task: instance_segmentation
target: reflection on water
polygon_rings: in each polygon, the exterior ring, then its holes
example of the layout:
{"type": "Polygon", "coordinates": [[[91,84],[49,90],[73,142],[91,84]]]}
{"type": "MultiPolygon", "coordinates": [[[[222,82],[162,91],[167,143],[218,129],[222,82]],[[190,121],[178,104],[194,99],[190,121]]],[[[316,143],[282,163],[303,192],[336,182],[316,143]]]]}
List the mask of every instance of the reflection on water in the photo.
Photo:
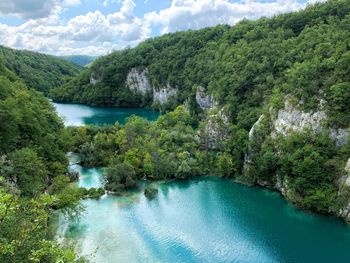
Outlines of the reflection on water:
{"type": "MultiPolygon", "coordinates": [[[[318,262],[350,262],[350,227],[335,219],[296,210],[276,193],[264,189],[244,187],[229,180],[214,178],[200,178],[190,181],[176,181],[159,184],[159,194],[155,199],[149,200],[141,193],[136,191],[122,197],[104,196],[99,200],[82,200],[87,210],[79,219],[73,221],[60,217],[57,238],[60,242],[74,244],[78,252],[84,255],[93,255],[92,262],[104,263],[169,262],[255,262],[318,262]]],[[[116,113],[110,114],[109,110],[103,114],[105,109],[95,108],[79,105],[56,104],[58,111],[66,117],[66,124],[76,125],[90,123],[114,122],[116,113]]],[[[80,173],[78,185],[86,188],[99,187],[103,184],[102,169],[87,169],[75,164],[78,160],[76,155],[70,155],[71,169],[80,173]]]]}
{"type": "MultiPolygon", "coordinates": [[[[245,187],[224,179],[203,177],[190,181],[176,181],[159,184],[159,195],[151,202],[140,192],[132,192],[123,197],[104,196],[99,200],[83,200],[86,210],[79,221],[71,221],[61,218],[57,234],[59,239],[64,238],[65,242],[73,242],[80,254],[89,255],[94,252],[93,262],[241,262],[349,262],[350,228],[335,219],[298,211],[288,204],[276,193],[265,190],[245,187]]],[[[100,176],[100,172],[94,173],[82,169],[81,171],[100,176]]]]}

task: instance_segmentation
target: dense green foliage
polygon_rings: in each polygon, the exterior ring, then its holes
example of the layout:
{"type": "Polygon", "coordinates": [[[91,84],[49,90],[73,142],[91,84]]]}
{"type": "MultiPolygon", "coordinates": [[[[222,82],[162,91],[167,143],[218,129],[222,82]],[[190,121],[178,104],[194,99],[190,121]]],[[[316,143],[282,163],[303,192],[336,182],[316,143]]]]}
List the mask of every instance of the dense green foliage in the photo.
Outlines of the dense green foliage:
{"type": "Polygon", "coordinates": [[[68,162],[65,155],[68,146],[66,143],[68,135],[65,131],[61,120],[56,114],[50,102],[39,92],[27,89],[24,83],[0,61],[0,194],[0,262],[77,262],[73,251],[60,248],[54,241],[50,241],[48,225],[54,207],[65,209],[66,213],[73,213],[79,210],[78,201],[81,196],[73,188],[67,187],[70,179],[67,175],[67,166],[68,162]]]}
{"type": "Polygon", "coordinates": [[[47,94],[50,89],[60,86],[64,83],[66,78],[75,76],[81,71],[81,67],[56,57],[23,50],[16,50],[0,46],[0,55],[3,59],[7,68],[13,72],[24,81],[27,87],[36,89],[47,94]]]}
{"type": "Polygon", "coordinates": [[[278,184],[285,188],[285,193],[286,197],[300,207],[324,213],[337,213],[340,205],[338,198],[338,190],[339,178],[344,175],[344,169],[346,161],[350,155],[350,141],[341,147],[336,147],[335,142],[330,139],[328,133],[316,133],[306,130],[302,132],[295,132],[286,137],[280,137],[274,140],[270,138],[265,139],[255,156],[253,164],[248,173],[250,179],[261,184],[273,187],[278,184]]]}
{"type": "Polygon", "coordinates": [[[80,55],[73,55],[69,56],[62,56],[63,59],[71,62],[82,67],[87,66],[93,62],[97,57],[92,56],[80,55]]]}
{"type": "Polygon", "coordinates": [[[231,176],[236,168],[231,156],[206,149],[205,138],[197,135],[200,130],[195,129],[193,119],[183,107],[179,107],[174,111],[163,115],[155,122],[148,121],[139,117],[131,117],[123,128],[119,125],[108,127],[83,127],[69,128],[73,138],[72,149],[80,152],[81,164],[92,166],[102,166],[107,167],[106,177],[107,181],[106,190],[118,193],[136,186],[137,180],[142,179],[158,180],[175,178],[182,179],[214,173],[224,176],[231,176]]]}
{"type": "Polygon", "coordinates": [[[260,139],[247,141],[246,134],[243,130],[238,130],[236,126],[230,125],[230,136],[226,139],[222,138],[222,147],[209,150],[206,144],[207,138],[202,122],[197,126],[188,112],[181,106],[162,116],[155,122],[151,122],[138,117],[131,117],[123,127],[119,125],[102,127],[77,127],[68,129],[72,138],[71,149],[80,153],[81,159],[83,165],[107,167],[105,189],[110,192],[118,194],[126,190],[137,187],[137,181],[141,179],[155,180],[174,179],[186,179],[195,176],[214,174],[220,176],[234,178],[242,182],[266,186],[274,188],[279,184],[285,196],[299,207],[323,213],[332,213],[336,214],[348,199],[344,200],[344,196],[338,194],[339,188],[339,180],[344,174],[345,163],[350,155],[350,140],[344,145],[340,147],[330,138],[328,132],[318,133],[307,130],[300,132],[294,132],[287,136],[270,137],[269,121],[262,121],[257,132],[260,139]],[[251,163],[248,168],[244,168],[244,159],[247,152],[251,155],[251,163]]]}
{"type": "Polygon", "coordinates": [[[199,110],[195,100],[196,87],[202,86],[212,93],[221,106],[228,104],[233,122],[244,128],[251,127],[259,115],[262,107],[272,98],[271,103],[279,104],[281,95],[291,94],[303,103],[304,110],[317,109],[320,99],[327,101],[327,109],[330,123],[339,126],[343,126],[349,123],[349,96],[341,96],[342,91],[348,93],[350,70],[350,55],[349,46],[350,32],[348,28],[350,21],[350,5],[348,0],[330,0],[325,3],[311,6],[298,12],[279,15],[269,19],[263,18],[256,21],[243,21],[234,26],[219,26],[196,31],[179,32],[148,40],[140,44],[136,48],[118,51],[96,60],[89,69],[84,70],[77,78],[52,93],[55,100],[80,102],[96,105],[109,105],[127,107],[133,106],[137,107],[150,106],[152,101],[145,101],[128,90],[125,83],[128,72],[135,67],[141,69],[148,68],[151,83],[157,89],[168,84],[180,90],[174,105],[167,105],[171,108],[188,100],[192,110],[199,110]],[[90,84],[90,74],[101,81],[95,85],[90,84]]]}
{"type": "Polygon", "coordinates": [[[77,77],[51,93],[56,100],[126,107],[152,106],[152,99],[130,91],[126,85],[126,78],[132,68],[142,70],[147,68],[150,81],[155,90],[167,85],[179,89],[176,99],[162,106],[166,110],[177,109],[163,116],[154,124],[138,118],[133,118],[123,127],[118,126],[100,129],[90,127],[71,130],[75,150],[81,152],[82,164],[92,166],[109,166],[107,177],[107,190],[118,192],[135,186],[137,179],[144,178],[153,179],[182,178],[213,173],[228,177],[235,177],[241,181],[272,187],[284,187],[283,193],[298,206],[324,213],[335,213],[339,207],[339,179],[344,173],[344,166],[349,154],[349,144],[339,147],[326,135],[308,131],[291,134],[285,138],[271,138],[271,118],[282,107],[287,96],[304,112],[322,110],[327,114],[326,126],[334,128],[350,128],[350,3],[346,0],[331,0],[308,6],[305,10],[252,21],[245,20],[232,27],[222,25],[195,31],[179,32],[148,40],[131,49],[114,52],[98,59],[77,77]],[[220,120],[220,113],[202,112],[195,98],[198,85],[204,87],[208,94],[212,94],[220,110],[224,110],[229,119],[220,131],[210,118],[214,116],[220,120]],[[258,129],[256,138],[249,139],[248,133],[261,114],[266,115],[258,129]],[[217,134],[219,138],[211,148],[213,134],[217,134]],[[97,80],[97,84],[90,84],[90,76],[97,80]],[[176,107],[184,103],[189,111],[176,107]]]}

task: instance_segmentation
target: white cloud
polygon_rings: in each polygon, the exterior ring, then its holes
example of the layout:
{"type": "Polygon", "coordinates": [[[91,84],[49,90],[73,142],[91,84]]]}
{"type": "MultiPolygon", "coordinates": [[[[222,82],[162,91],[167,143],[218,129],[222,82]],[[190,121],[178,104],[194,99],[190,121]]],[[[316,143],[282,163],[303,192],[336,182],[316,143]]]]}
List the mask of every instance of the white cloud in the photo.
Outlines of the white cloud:
{"type": "Polygon", "coordinates": [[[78,54],[99,55],[104,54],[113,49],[120,48],[137,43],[145,39],[148,35],[148,29],[144,27],[141,19],[133,15],[133,10],[136,4],[131,0],[124,0],[119,11],[108,15],[103,15],[100,11],[90,12],[84,15],[77,16],[62,24],[57,13],[41,19],[29,20],[18,27],[0,24],[0,43],[4,45],[20,49],[26,49],[55,54],[59,55],[74,54],[78,54]]]}
{"type": "MultiPolygon", "coordinates": [[[[74,17],[64,23],[60,15],[63,9],[69,6],[80,4],[81,0],[33,0],[43,11],[37,11],[36,15],[41,12],[45,13],[46,4],[55,7],[43,18],[30,19],[19,26],[9,26],[0,23],[0,44],[16,48],[32,50],[59,55],[76,54],[101,55],[113,49],[118,49],[136,44],[150,36],[155,34],[155,28],[163,33],[189,29],[195,29],[222,24],[228,24],[232,25],[244,18],[254,19],[263,16],[270,16],[279,13],[297,10],[306,6],[295,0],[278,0],[274,2],[257,2],[257,0],[243,0],[234,3],[227,0],[172,0],[170,7],[164,9],[157,12],[150,12],[141,17],[137,17],[134,12],[136,6],[134,0],[120,0],[121,6],[119,10],[106,16],[97,10],[86,14],[74,17]]],[[[28,14],[35,15],[29,11],[34,9],[22,4],[29,0],[7,0],[16,5],[8,4],[0,4],[0,12],[6,12],[3,10],[16,10],[11,12],[20,14],[24,17],[28,14]]],[[[117,0],[105,0],[109,3],[117,0]]],[[[309,0],[310,3],[318,0],[309,0]]]]}
{"type": "Polygon", "coordinates": [[[233,3],[227,0],[173,0],[170,7],[159,12],[153,12],[145,15],[145,22],[151,26],[160,25],[163,27],[163,33],[172,32],[180,30],[193,29],[197,29],[220,24],[228,24],[233,25],[243,18],[254,19],[263,16],[271,16],[275,14],[285,12],[297,10],[305,6],[294,0],[279,0],[275,2],[266,2],[266,3],[249,0],[233,3]]]}
{"type": "Polygon", "coordinates": [[[32,19],[48,17],[51,13],[59,12],[63,8],[81,4],[80,0],[2,0],[0,3],[0,14],[6,14],[16,15],[22,18],[27,19],[32,19]]]}

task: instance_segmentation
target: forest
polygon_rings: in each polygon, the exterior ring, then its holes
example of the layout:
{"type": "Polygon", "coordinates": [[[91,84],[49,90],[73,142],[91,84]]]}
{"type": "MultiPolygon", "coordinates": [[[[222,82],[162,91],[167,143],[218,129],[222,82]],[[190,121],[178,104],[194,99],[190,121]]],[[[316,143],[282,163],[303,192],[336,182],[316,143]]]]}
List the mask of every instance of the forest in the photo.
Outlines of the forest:
{"type": "Polygon", "coordinates": [[[286,136],[271,136],[274,129],[270,118],[263,118],[256,130],[257,140],[251,140],[250,131],[261,115],[268,116],[284,107],[286,95],[291,97],[305,113],[320,110],[326,112],[325,128],[348,129],[350,121],[350,5],[348,0],[331,0],[308,6],[305,10],[252,21],[244,20],[234,26],[222,25],[195,31],[178,32],[146,40],[136,47],[114,52],[97,59],[88,67],[83,68],[55,57],[0,47],[0,262],[87,262],[68,247],[61,247],[53,238],[50,228],[50,221],[59,209],[66,216],[76,216],[83,211],[79,199],[90,197],[96,198],[105,193],[103,189],[85,190],[72,186],[77,175],[68,172],[67,151],[79,153],[82,165],[86,167],[106,167],[106,192],[117,195],[136,187],[139,179],[157,180],[186,179],[196,176],[213,175],[233,179],[238,182],[254,186],[260,185],[274,189],[280,181],[285,182],[284,197],[300,208],[337,216],[340,209],[349,203],[350,188],[339,184],[344,172],[345,165],[350,155],[350,139],[340,145],[330,136],[329,130],[315,131],[307,129],[291,132],[286,136]],[[92,105],[124,107],[152,107],[165,113],[154,123],[133,115],[124,125],[73,127],[65,127],[45,95],[56,101],[84,103],[92,105]],[[176,99],[161,105],[130,91],[125,83],[129,72],[132,68],[148,69],[148,76],[154,91],[168,85],[178,89],[176,99]],[[196,100],[196,91],[200,85],[217,103],[216,108],[207,111],[200,108],[196,100]],[[228,117],[215,127],[220,132],[212,132],[214,123],[223,114],[228,117]],[[91,85],[91,75],[98,76],[99,82],[91,85]],[[246,169],[248,155],[252,164],[246,169]]]}
{"type": "Polygon", "coordinates": [[[24,82],[13,72],[6,67],[4,61],[0,60],[0,195],[0,262],[84,262],[84,259],[79,259],[71,248],[61,248],[52,238],[49,225],[50,220],[53,216],[55,210],[61,209],[67,216],[77,214],[81,209],[78,201],[83,197],[79,190],[68,186],[72,179],[67,170],[68,161],[65,155],[69,147],[66,142],[69,135],[64,128],[62,120],[58,117],[51,103],[41,93],[27,88],[24,82]]]}
{"type": "Polygon", "coordinates": [[[1,46],[0,47],[0,56],[3,60],[6,67],[18,76],[25,83],[27,87],[40,91],[47,95],[50,89],[58,87],[62,85],[71,77],[76,76],[81,70],[80,66],[53,56],[42,54],[35,52],[23,50],[17,50],[1,46]]]}
{"type": "MultiPolygon", "coordinates": [[[[308,6],[305,10],[297,12],[278,15],[272,18],[262,18],[255,21],[244,20],[233,26],[220,25],[216,27],[199,30],[173,33],[141,42],[137,47],[115,52],[99,58],[87,69],[67,83],[51,92],[53,100],[86,103],[92,105],[127,107],[152,107],[152,101],[145,101],[142,97],[129,91],[125,84],[128,72],[133,68],[148,69],[148,76],[153,87],[157,90],[169,84],[179,90],[176,100],[161,106],[162,110],[171,110],[184,103],[188,103],[196,114],[200,110],[195,100],[196,87],[201,86],[213,95],[218,104],[229,106],[231,122],[248,130],[258,118],[267,103],[273,103],[277,106],[281,105],[279,98],[286,94],[292,94],[298,101],[302,101],[304,110],[318,109],[320,100],[326,100],[330,125],[342,127],[350,122],[348,102],[349,92],[349,63],[350,59],[349,44],[350,33],[348,29],[350,8],[349,2],[345,0],[330,0],[325,3],[308,6]],[[100,82],[95,85],[90,84],[91,75],[99,76],[100,82]],[[340,98],[341,94],[348,95],[340,98]]],[[[160,105],[153,105],[158,109],[160,105]]]]}
{"type": "Polygon", "coordinates": [[[347,199],[349,189],[338,186],[350,151],[349,140],[340,146],[330,137],[329,130],[292,132],[288,136],[272,138],[273,126],[270,119],[266,118],[258,129],[259,139],[251,141],[248,134],[261,115],[271,116],[285,105],[286,96],[292,97],[295,105],[305,112],[323,111],[327,116],[323,125],[332,129],[348,129],[350,121],[350,32],[348,28],[350,23],[350,6],[347,0],[331,0],[326,2],[308,6],[305,10],[252,21],[244,20],[233,26],[222,25],[195,31],[178,32],[147,40],[134,48],[118,51],[97,59],[93,64],[61,87],[51,91],[54,100],[87,103],[93,105],[128,107],[154,107],[168,113],[155,124],[133,118],[122,128],[115,127],[111,130],[97,131],[86,137],[85,127],[78,131],[78,150],[83,157],[82,163],[89,166],[109,166],[110,189],[118,191],[126,185],[133,186],[136,178],[183,178],[204,174],[215,174],[233,178],[244,183],[274,188],[282,179],[288,186],[283,195],[299,207],[325,213],[336,214],[347,199]],[[154,91],[169,84],[178,89],[176,99],[162,105],[157,105],[130,91],[125,83],[131,68],[148,69],[148,76],[154,91]],[[219,144],[209,148],[211,117],[219,114],[221,108],[228,118],[228,124],[223,126],[219,144]],[[205,87],[206,92],[213,95],[217,110],[203,111],[196,101],[197,86],[205,87]],[[99,82],[91,85],[90,80],[91,75],[99,76],[99,82]],[[245,163],[250,155],[252,164],[246,170],[245,163]],[[128,171],[128,175],[117,173],[118,167],[128,171]],[[179,120],[177,115],[189,117],[188,121],[179,120]],[[167,167],[163,172],[161,167],[167,167]]]}

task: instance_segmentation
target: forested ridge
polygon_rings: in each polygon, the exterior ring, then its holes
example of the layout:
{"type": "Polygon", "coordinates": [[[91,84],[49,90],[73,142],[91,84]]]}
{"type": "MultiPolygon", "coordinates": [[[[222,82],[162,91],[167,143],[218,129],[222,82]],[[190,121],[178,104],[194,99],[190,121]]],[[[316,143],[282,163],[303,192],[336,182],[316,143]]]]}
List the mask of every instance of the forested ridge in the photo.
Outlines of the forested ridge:
{"type": "MultiPolygon", "coordinates": [[[[245,20],[232,27],[223,25],[196,31],[179,32],[148,40],[131,49],[116,52],[98,59],[77,77],[51,93],[54,99],[99,105],[109,105],[125,107],[152,106],[152,101],[144,99],[142,94],[130,90],[125,81],[129,73],[134,67],[141,71],[147,68],[147,74],[154,91],[167,86],[178,90],[177,96],[161,105],[153,103],[154,107],[167,111],[176,110],[161,117],[155,124],[133,118],[123,127],[108,128],[100,130],[85,128],[70,130],[76,141],[75,150],[82,155],[82,164],[89,166],[107,166],[107,190],[118,193],[124,189],[134,187],[137,180],[142,178],[155,179],[184,178],[206,174],[213,174],[233,178],[238,181],[253,185],[261,185],[281,191],[285,197],[299,207],[337,216],[349,201],[350,189],[343,181],[346,174],[344,169],[350,154],[350,145],[347,130],[350,123],[350,14],[350,1],[332,0],[326,2],[308,6],[305,10],[252,21],[245,20]],[[284,108],[287,101],[297,117],[311,115],[307,121],[311,123],[316,116],[327,116],[318,122],[323,129],[303,128],[287,131],[286,135],[275,133],[278,110],[284,108]],[[207,94],[212,95],[216,105],[208,110],[202,110],[196,97],[199,86],[204,88],[207,94]],[[331,135],[334,131],[344,133],[345,137],[340,144],[331,135]],[[97,82],[91,83],[92,75],[97,82]]],[[[345,214],[344,219],[350,220],[345,214]]]]}
{"type": "Polygon", "coordinates": [[[77,174],[68,173],[66,152],[73,151],[80,154],[82,166],[106,166],[106,190],[111,194],[119,194],[136,187],[139,179],[158,180],[183,179],[204,175],[214,175],[232,179],[250,185],[261,185],[281,191],[285,197],[300,208],[349,218],[338,213],[350,202],[350,186],[344,183],[345,167],[350,155],[350,138],[339,144],[331,135],[331,129],[346,130],[350,126],[350,2],[345,0],[330,0],[325,3],[312,5],[301,11],[253,21],[244,20],[232,27],[223,25],[195,31],[179,32],[147,40],[135,48],[118,51],[97,59],[91,66],[81,71],[80,67],[53,57],[30,52],[1,48],[0,67],[0,262],[82,262],[86,259],[77,257],[71,248],[60,247],[52,238],[49,221],[59,208],[65,216],[76,216],[81,210],[79,199],[87,197],[98,197],[105,192],[101,189],[85,190],[72,186],[77,174]],[[64,128],[52,105],[41,91],[57,100],[106,106],[133,107],[154,107],[166,112],[155,122],[132,116],[125,125],[76,127],[64,128]],[[291,131],[286,136],[275,134],[275,115],[284,107],[287,96],[303,113],[324,112],[327,118],[322,119],[324,129],[291,131]],[[154,92],[166,86],[178,90],[176,97],[160,105],[139,93],[130,91],[126,84],[127,76],[134,67],[141,71],[146,70],[154,92]],[[203,87],[207,94],[212,95],[215,105],[209,109],[201,109],[196,97],[198,87],[203,87]],[[98,81],[92,82],[92,75],[98,81]]]}
{"type": "Polygon", "coordinates": [[[0,55],[4,62],[6,67],[17,75],[17,76],[23,80],[27,87],[35,89],[42,92],[47,95],[50,89],[61,86],[65,82],[67,78],[75,76],[81,71],[81,67],[77,65],[54,56],[23,50],[17,50],[1,46],[0,47],[0,55]]]}
{"type": "Polygon", "coordinates": [[[28,89],[23,81],[13,72],[6,67],[4,62],[0,59],[0,262],[83,262],[83,259],[79,259],[70,248],[62,248],[53,240],[50,231],[49,222],[53,215],[53,211],[59,208],[68,215],[77,213],[81,210],[78,202],[82,195],[78,189],[73,188],[68,185],[73,179],[67,172],[68,162],[65,155],[68,148],[69,137],[64,128],[62,120],[58,117],[51,103],[40,93],[32,89],[28,89]]]}
{"type": "Polygon", "coordinates": [[[125,83],[128,74],[132,68],[148,69],[148,77],[155,90],[168,85],[179,90],[177,97],[160,108],[165,109],[173,109],[178,105],[188,102],[194,112],[199,110],[195,100],[196,88],[201,85],[211,94],[220,105],[228,105],[232,122],[236,122],[247,129],[256,121],[264,105],[271,103],[279,104],[278,98],[290,93],[301,101],[305,110],[318,109],[320,100],[326,100],[331,123],[341,126],[350,122],[347,105],[338,105],[338,90],[349,86],[349,43],[350,3],[345,0],[330,0],[325,3],[308,6],[305,10],[252,21],[244,20],[234,26],[220,26],[194,31],[178,32],[147,40],[135,48],[118,51],[97,59],[92,65],[73,80],[52,92],[54,100],[87,103],[93,105],[130,107],[151,106],[153,101],[145,101],[140,95],[129,91],[125,83]],[[92,75],[100,80],[94,85],[89,82],[92,75]]]}

